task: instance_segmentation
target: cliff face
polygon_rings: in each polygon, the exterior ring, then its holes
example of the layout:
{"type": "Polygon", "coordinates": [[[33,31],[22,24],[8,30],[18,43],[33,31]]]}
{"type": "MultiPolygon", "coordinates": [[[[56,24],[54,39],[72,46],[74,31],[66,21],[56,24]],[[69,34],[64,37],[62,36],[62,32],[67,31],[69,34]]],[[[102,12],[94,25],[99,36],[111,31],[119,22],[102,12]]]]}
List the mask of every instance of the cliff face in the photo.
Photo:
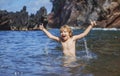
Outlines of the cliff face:
{"type": "Polygon", "coordinates": [[[67,24],[71,26],[80,26],[87,25],[91,22],[89,22],[90,18],[92,20],[96,20],[98,25],[97,27],[102,27],[107,28],[107,27],[111,28],[113,27],[120,28],[120,0],[51,0],[51,1],[53,5],[52,11],[48,16],[48,22],[51,27],[59,27],[65,24],[67,24]]]}

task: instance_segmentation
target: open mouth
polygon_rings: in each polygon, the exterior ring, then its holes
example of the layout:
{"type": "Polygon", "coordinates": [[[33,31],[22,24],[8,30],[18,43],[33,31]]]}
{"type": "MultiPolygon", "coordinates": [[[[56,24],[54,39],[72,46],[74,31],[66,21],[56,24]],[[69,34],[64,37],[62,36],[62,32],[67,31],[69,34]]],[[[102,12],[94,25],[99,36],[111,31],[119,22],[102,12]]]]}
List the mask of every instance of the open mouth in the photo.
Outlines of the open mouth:
{"type": "Polygon", "coordinates": [[[67,37],[64,35],[62,35],[62,38],[67,37]]]}

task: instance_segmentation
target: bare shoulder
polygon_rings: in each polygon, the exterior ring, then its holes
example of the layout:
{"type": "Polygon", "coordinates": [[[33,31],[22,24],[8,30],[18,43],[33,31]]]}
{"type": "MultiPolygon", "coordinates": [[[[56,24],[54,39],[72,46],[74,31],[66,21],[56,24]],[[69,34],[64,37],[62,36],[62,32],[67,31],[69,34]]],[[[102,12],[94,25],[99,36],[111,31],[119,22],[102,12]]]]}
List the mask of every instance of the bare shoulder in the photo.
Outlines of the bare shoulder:
{"type": "Polygon", "coordinates": [[[73,40],[77,40],[83,38],[83,33],[76,35],[73,36],[73,40]]]}

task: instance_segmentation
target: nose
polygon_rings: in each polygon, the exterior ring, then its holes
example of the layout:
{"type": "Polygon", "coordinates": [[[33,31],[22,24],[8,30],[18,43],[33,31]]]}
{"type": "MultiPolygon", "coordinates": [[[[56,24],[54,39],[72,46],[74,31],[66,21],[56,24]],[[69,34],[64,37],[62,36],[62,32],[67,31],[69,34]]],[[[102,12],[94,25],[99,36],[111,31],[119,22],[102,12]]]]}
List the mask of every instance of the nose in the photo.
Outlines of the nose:
{"type": "Polygon", "coordinates": [[[63,32],[60,34],[65,35],[65,33],[63,32]]]}

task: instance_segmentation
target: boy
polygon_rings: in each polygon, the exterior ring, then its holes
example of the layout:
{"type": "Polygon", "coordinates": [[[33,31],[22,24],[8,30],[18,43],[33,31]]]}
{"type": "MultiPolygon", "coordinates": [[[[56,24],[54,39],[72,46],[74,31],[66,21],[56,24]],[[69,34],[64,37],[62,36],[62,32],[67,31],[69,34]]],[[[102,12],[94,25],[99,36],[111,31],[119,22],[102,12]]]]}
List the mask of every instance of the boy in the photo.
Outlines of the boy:
{"type": "Polygon", "coordinates": [[[39,26],[39,29],[43,31],[49,38],[57,41],[61,43],[62,45],[63,52],[65,56],[74,57],[76,56],[75,45],[77,40],[82,38],[86,36],[90,31],[92,28],[92,27],[96,25],[96,22],[95,21],[91,21],[91,25],[89,25],[87,29],[82,33],[74,36],[72,36],[72,32],[71,28],[67,25],[62,26],[60,29],[60,37],[57,37],[53,35],[44,28],[43,24],[39,26]]]}

